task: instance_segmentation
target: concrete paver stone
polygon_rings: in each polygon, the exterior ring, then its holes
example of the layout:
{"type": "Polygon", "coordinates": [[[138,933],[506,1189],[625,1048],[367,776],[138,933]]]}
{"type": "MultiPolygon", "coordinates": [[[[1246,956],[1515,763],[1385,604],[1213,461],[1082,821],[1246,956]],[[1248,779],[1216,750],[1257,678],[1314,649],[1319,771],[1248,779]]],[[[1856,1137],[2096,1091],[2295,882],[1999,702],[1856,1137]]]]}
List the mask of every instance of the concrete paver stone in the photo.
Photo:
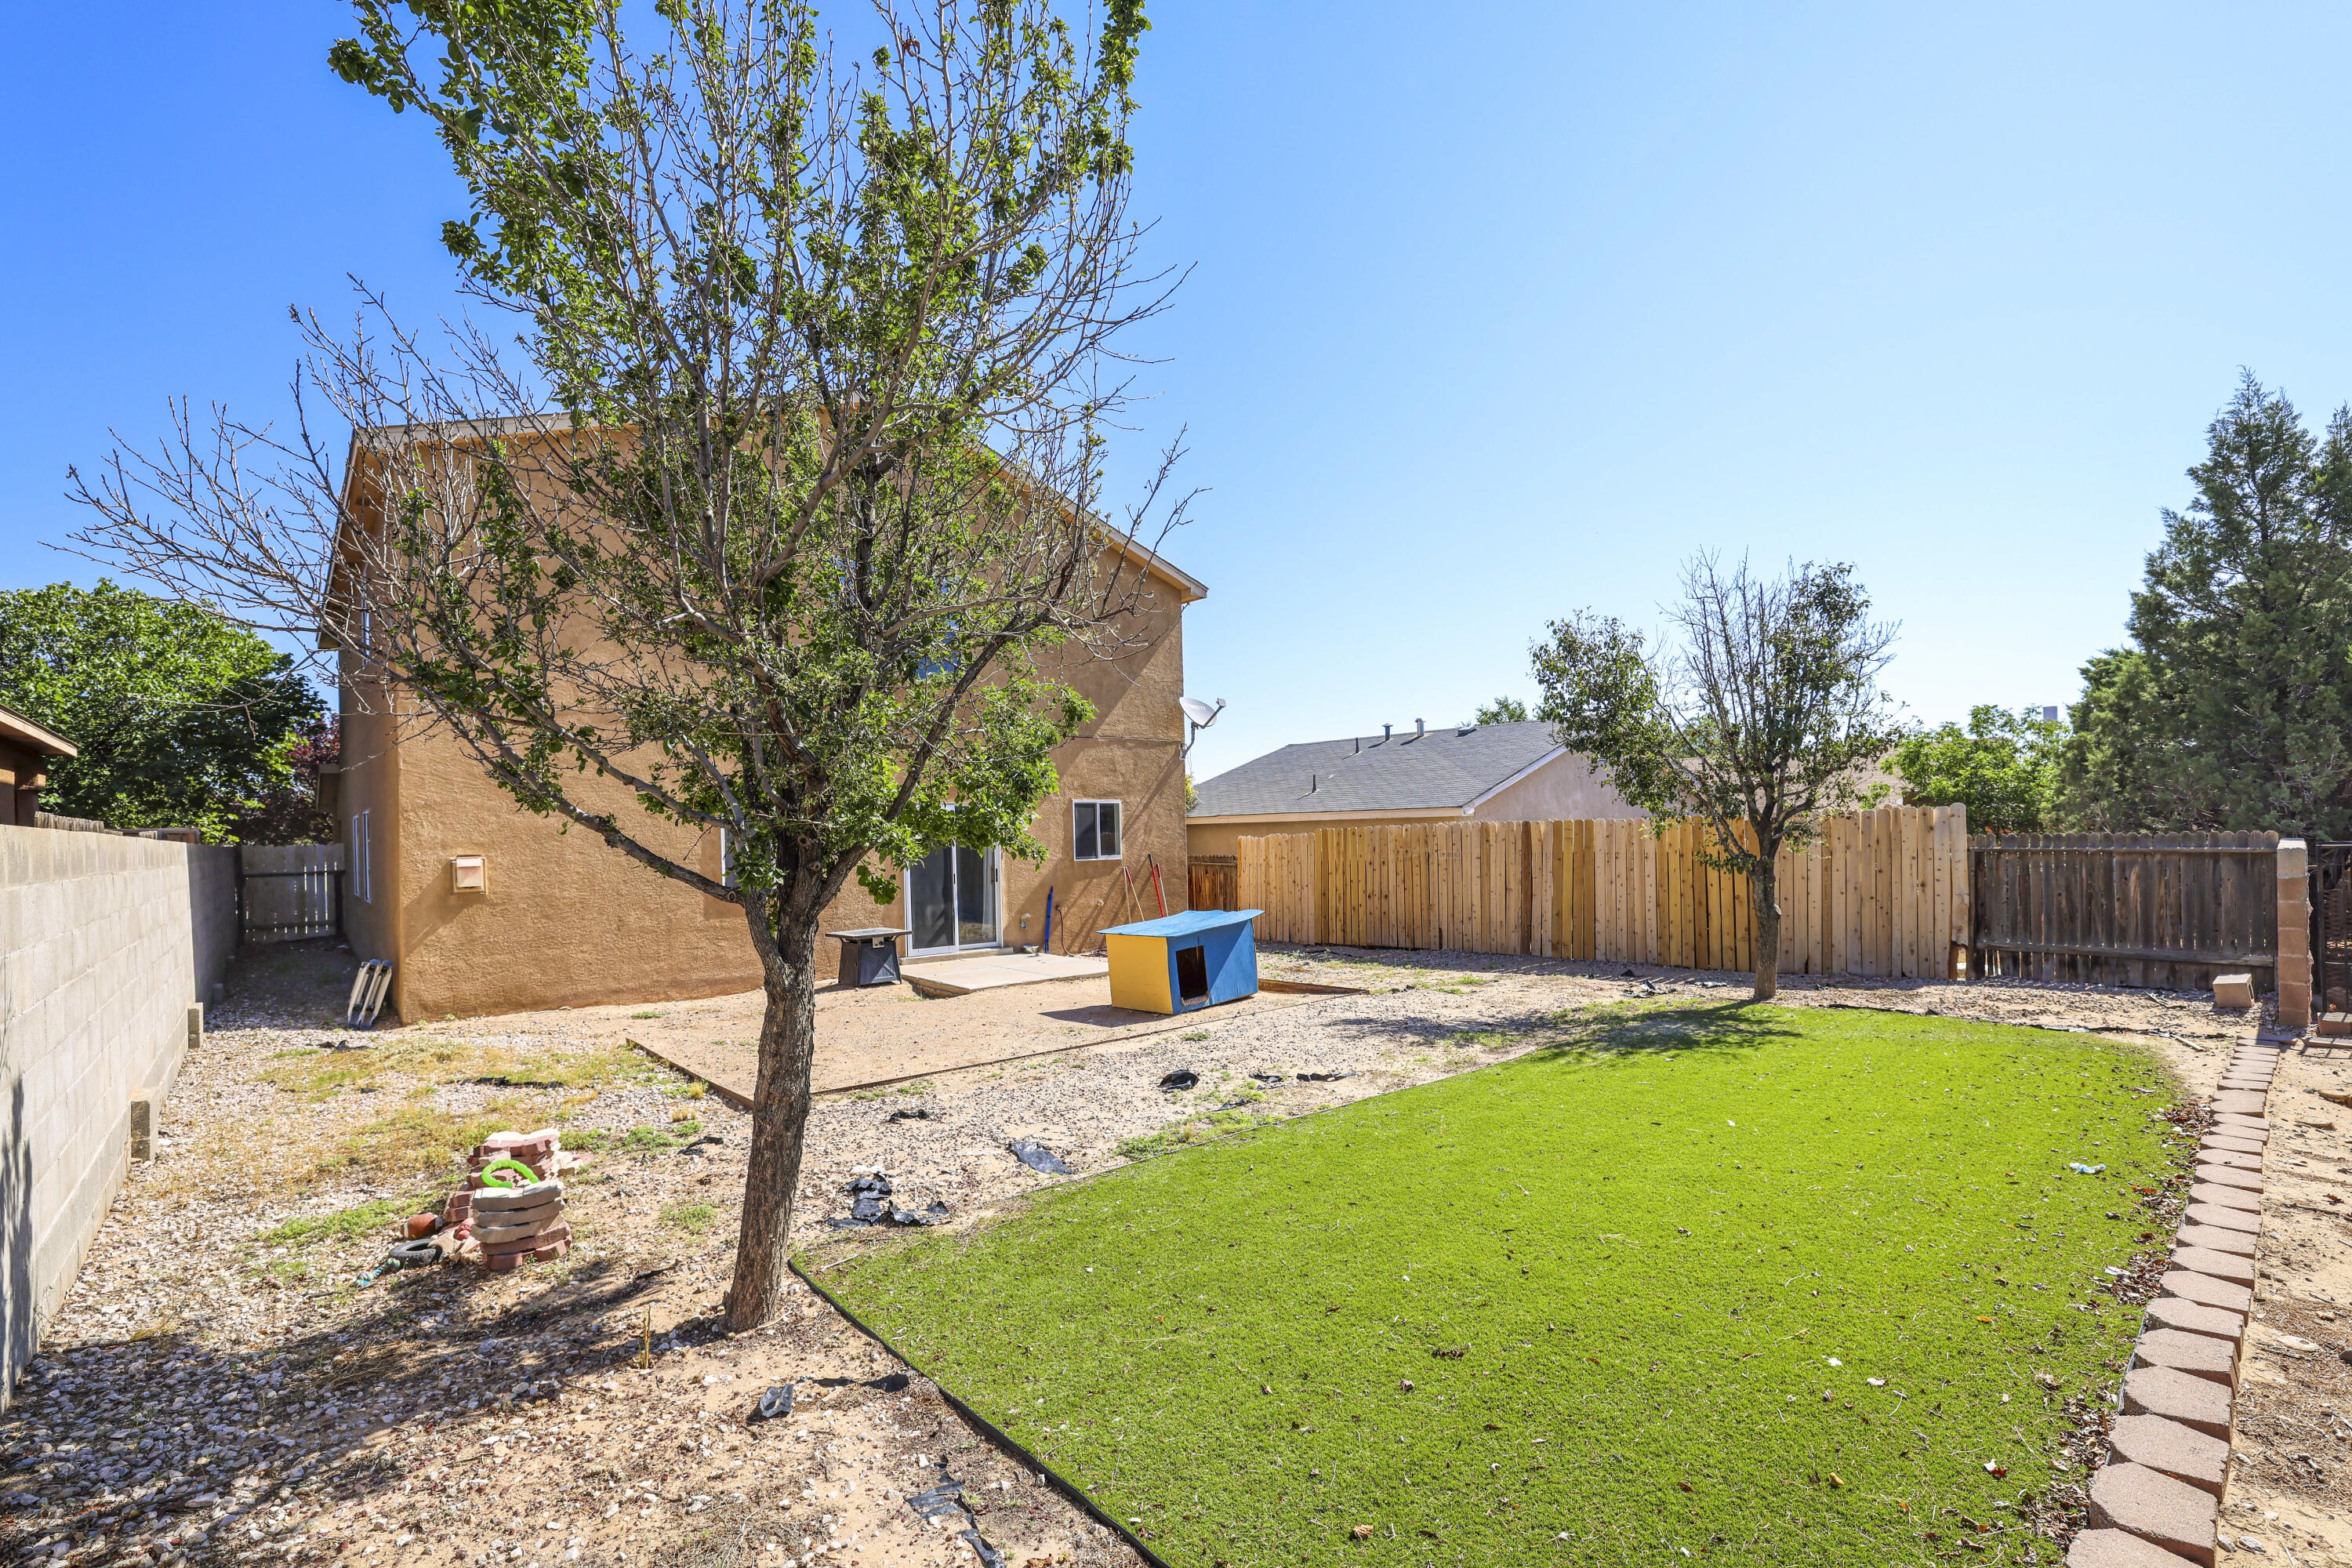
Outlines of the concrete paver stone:
{"type": "Polygon", "coordinates": [[[2199,1247],[2178,1247],[2171,1259],[2175,1267],[2247,1286],[2253,1284],[2256,1274],[2256,1265],[2251,1257],[2199,1247]]]}
{"type": "Polygon", "coordinates": [[[2093,1524],[2124,1531],[2208,1568],[2214,1568],[2219,1500],[2190,1485],[2145,1467],[2128,1463],[2104,1467],[2091,1480],[2089,1514],[2093,1524]]]}
{"type": "Polygon", "coordinates": [[[2077,1534],[2064,1561],[2065,1568],[2178,1568],[2185,1559],[2137,1536],[2116,1529],[2086,1530],[2077,1534]]]}
{"type": "Polygon", "coordinates": [[[2249,1172],[2200,1162],[2192,1173],[2192,1180],[2235,1187],[2257,1193],[2262,1189],[2263,1181],[2259,1172],[2249,1172]]]}
{"type": "Polygon", "coordinates": [[[2263,1229],[2260,1210],[2191,1202],[2184,1212],[2184,1221],[2200,1226],[2223,1227],[2256,1235],[2263,1229]]]}
{"type": "Polygon", "coordinates": [[[2242,1342],[2248,1320],[2241,1313],[2177,1297],[2164,1296],[2148,1302],[2146,1311],[2146,1322],[2152,1326],[2204,1334],[2235,1344],[2242,1342]]]}
{"type": "Polygon", "coordinates": [[[2227,1090],[2215,1093],[2209,1104],[2215,1112],[2231,1112],[2252,1115],[2262,1113],[2265,1109],[2266,1096],[2263,1093],[2242,1090],[2227,1090]]]}
{"type": "Polygon", "coordinates": [[[2258,1213],[2261,1206],[2261,1194],[2242,1187],[2200,1182],[2191,1186],[2187,1195],[2189,1205],[2208,1205],[2258,1213]]]}
{"type": "Polygon", "coordinates": [[[2115,1460],[2149,1468],[2220,1498],[2224,1489],[2230,1456],[2230,1443],[2184,1425],[2154,1415],[2126,1415],[2117,1419],[2109,1434],[2115,1460]]]}
{"type": "Polygon", "coordinates": [[[2125,1415],[2153,1415],[2174,1420],[2226,1442],[2231,1428],[2232,1393],[2230,1385],[2168,1367],[2139,1365],[2126,1373],[2121,1406],[2125,1415]]]}
{"type": "Polygon", "coordinates": [[[2257,1238],[2253,1233],[2216,1226],[2184,1224],[2175,1237],[2175,1248],[2203,1248],[2251,1258],[2255,1255],[2257,1238]]]}
{"type": "Polygon", "coordinates": [[[2134,1367],[2165,1368],[2210,1381],[2223,1388],[2235,1388],[2236,1353],[2229,1342],[2177,1329],[2155,1328],[2146,1331],[2134,1346],[2134,1367]]]}
{"type": "Polygon", "coordinates": [[[2266,1140],[2232,1135],[2225,1132],[2217,1131],[2201,1138],[2200,1144],[2200,1150],[2244,1153],[2260,1156],[2266,1149],[2266,1140]]]}
{"type": "Polygon", "coordinates": [[[2250,1312],[2252,1301],[2252,1290],[2242,1285],[2183,1269],[2174,1269],[2161,1276],[2161,1288],[2166,1293],[2204,1305],[2220,1307],[2239,1313],[2250,1312]]]}

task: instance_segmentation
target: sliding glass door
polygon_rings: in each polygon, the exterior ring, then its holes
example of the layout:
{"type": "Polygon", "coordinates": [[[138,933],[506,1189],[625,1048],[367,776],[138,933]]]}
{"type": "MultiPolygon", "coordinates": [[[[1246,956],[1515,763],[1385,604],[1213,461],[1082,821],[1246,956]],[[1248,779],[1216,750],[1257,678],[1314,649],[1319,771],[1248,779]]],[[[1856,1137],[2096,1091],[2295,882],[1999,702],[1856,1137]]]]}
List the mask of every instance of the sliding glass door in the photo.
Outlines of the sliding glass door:
{"type": "Polygon", "coordinates": [[[908,948],[915,952],[950,952],[969,948],[992,948],[999,944],[999,853],[992,848],[983,853],[953,845],[937,847],[906,872],[911,936],[908,948]]]}

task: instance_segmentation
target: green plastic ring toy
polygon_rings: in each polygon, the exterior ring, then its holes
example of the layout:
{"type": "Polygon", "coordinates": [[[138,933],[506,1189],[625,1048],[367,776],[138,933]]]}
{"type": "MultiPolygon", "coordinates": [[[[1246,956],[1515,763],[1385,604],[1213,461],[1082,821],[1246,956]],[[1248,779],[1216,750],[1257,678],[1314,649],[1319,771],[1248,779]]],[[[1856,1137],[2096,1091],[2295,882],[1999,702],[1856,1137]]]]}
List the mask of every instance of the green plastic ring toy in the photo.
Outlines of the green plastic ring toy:
{"type": "Polygon", "coordinates": [[[487,1164],[479,1173],[484,1185],[513,1188],[534,1184],[541,1180],[537,1173],[520,1161],[510,1158],[502,1158],[487,1164]],[[519,1173],[520,1179],[504,1179],[509,1172],[519,1173]]]}

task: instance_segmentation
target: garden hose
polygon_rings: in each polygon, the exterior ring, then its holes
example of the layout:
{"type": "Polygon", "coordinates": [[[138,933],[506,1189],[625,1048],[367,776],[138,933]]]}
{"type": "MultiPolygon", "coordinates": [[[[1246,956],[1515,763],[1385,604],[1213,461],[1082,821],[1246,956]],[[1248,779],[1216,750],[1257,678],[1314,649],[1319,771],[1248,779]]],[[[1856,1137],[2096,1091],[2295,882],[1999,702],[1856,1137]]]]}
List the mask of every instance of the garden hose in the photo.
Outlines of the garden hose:
{"type": "Polygon", "coordinates": [[[537,1184],[541,1178],[529,1165],[511,1158],[502,1158],[488,1163],[479,1173],[484,1185],[504,1188],[519,1188],[537,1184]],[[518,1173],[520,1179],[517,1180],[507,1176],[509,1172],[518,1173]]]}

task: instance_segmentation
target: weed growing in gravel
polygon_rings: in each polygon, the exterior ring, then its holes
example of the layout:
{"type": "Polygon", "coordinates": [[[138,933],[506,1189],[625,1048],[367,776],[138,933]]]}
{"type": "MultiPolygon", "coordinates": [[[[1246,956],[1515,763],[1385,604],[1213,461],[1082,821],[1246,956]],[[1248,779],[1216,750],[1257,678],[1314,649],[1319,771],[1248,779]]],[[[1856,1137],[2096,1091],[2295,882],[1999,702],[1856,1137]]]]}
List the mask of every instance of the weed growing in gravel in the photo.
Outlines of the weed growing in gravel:
{"type": "Polygon", "coordinates": [[[262,1247],[307,1247],[324,1241],[348,1241],[383,1231],[390,1224],[417,1210],[424,1198],[414,1194],[364,1203],[330,1215],[292,1218],[256,1237],[255,1243],[262,1247]]]}
{"type": "Polygon", "coordinates": [[[658,1011],[639,1011],[630,1015],[630,1018],[643,1020],[658,1019],[667,1016],[663,1013],[658,1011]]]}
{"type": "Polygon", "coordinates": [[[1179,1037],[1184,1041],[1202,1041],[1211,1038],[1210,1031],[1204,1030],[1194,1030],[1182,1035],[1179,1037]]]}
{"type": "Polygon", "coordinates": [[[1129,1138],[1118,1144],[1116,1152],[1129,1160],[1141,1160],[1261,1126],[1280,1118],[1236,1107],[1175,1123],[1148,1134],[1129,1138]]]}
{"type": "Polygon", "coordinates": [[[666,1070],[631,1049],[614,1047],[573,1050],[524,1050],[425,1035],[383,1037],[368,1046],[303,1049],[277,1053],[283,1062],[260,1075],[262,1080],[307,1100],[319,1100],[346,1089],[374,1090],[387,1079],[408,1079],[430,1084],[480,1083],[516,1088],[581,1089],[603,1084],[655,1081],[668,1076],[666,1070]]]}
{"type": "Polygon", "coordinates": [[[564,1147],[584,1152],[596,1152],[615,1150],[644,1154],[656,1154],[674,1151],[702,1132],[699,1121],[686,1120],[667,1129],[640,1125],[623,1134],[595,1128],[564,1132],[564,1147]]]}
{"type": "Polygon", "coordinates": [[[561,1110],[544,1100],[510,1097],[494,1100],[475,1112],[451,1112],[417,1102],[352,1131],[316,1168],[318,1174],[360,1171],[388,1176],[444,1173],[454,1160],[497,1131],[545,1125],[557,1119],[561,1110]]]}
{"type": "Polygon", "coordinates": [[[698,1235],[709,1231],[716,1222],[719,1213],[717,1205],[706,1201],[683,1201],[667,1205],[659,1213],[663,1223],[689,1234],[698,1235]]]}

